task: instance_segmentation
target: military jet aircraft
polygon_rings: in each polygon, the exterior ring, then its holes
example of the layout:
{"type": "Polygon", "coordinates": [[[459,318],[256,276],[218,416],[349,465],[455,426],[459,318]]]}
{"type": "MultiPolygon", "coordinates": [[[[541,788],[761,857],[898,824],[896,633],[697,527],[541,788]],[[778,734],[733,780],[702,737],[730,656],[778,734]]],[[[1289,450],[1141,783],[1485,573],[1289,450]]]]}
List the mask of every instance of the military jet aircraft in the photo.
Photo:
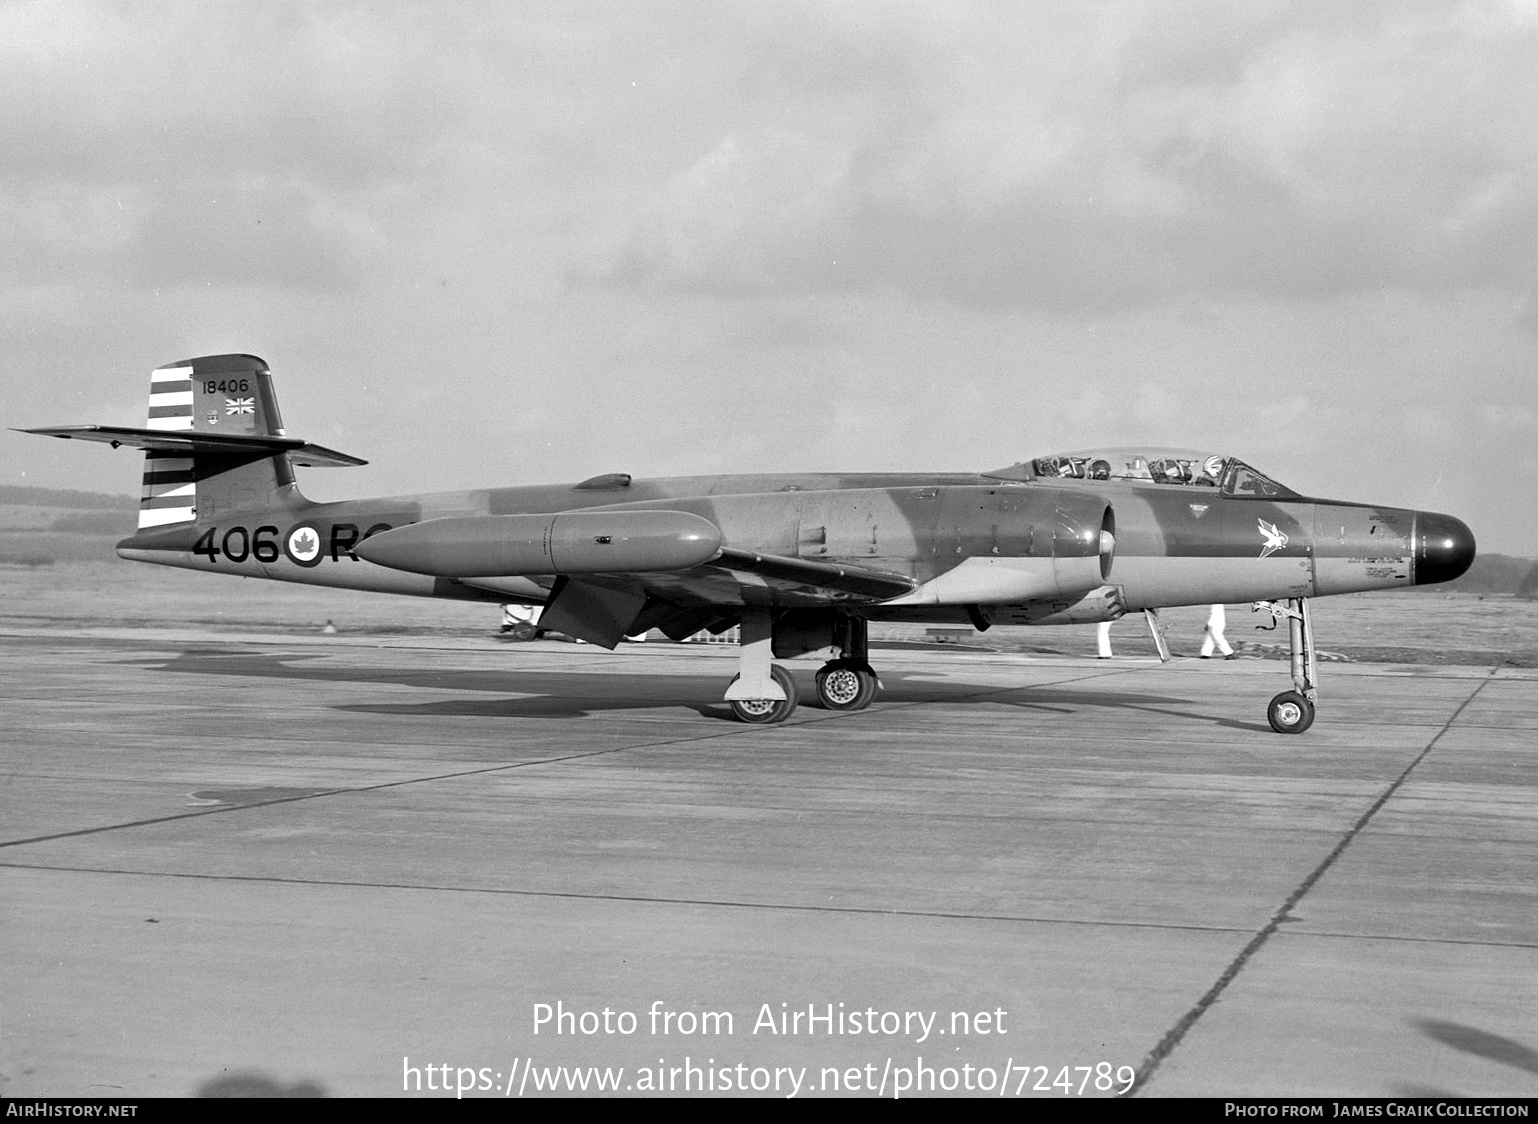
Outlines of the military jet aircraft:
{"type": "Polygon", "coordinates": [[[1094,623],[1157,607],[1253,601],[1288,623],[1294,688],[1271,699],[1267,718],[1279,733],[1301,733],[1315,718],[1317,667],[1307,600],[1314,596],[1446,582],[1466,571],[1476,551],[1468,526],[1449,515],[1302,496],[1235,457],[1175,449],[1111,449],[1047,456],[982,473],[746,475],[649,479],[611,472],[571,484],[523,486],[328,503],[306,500],[296,485],[294,466],[357,466],[365,461],[285,435],[267,364],[248,354],[187,359],[153,371],[145,427],[79,426],[25,431],[146,451],[138,531],[116,547],[122,558],[197,570],[405,595],[544,606],[540,626],[613,649],[622,637],[657,628],[673,639],[740,626],[739,672],[724,694],[737,718],[752,723],[782,722],[797,707],[797,685],[774,660],[819,653],[827,658],[815,675],[817,700],[832,711],[857,711],[871,704],[880,686],[866,643],[871,620],[990,626],[1094,623]]]}

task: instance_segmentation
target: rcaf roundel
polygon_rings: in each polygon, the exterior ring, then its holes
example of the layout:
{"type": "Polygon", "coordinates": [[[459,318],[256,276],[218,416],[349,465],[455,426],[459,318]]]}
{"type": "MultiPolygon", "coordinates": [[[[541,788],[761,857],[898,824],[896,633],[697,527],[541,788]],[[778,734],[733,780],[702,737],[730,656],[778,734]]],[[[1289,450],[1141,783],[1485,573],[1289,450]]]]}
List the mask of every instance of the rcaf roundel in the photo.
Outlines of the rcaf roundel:
{"type": "Polygon", "coordinates": [[[319,531],[311,524],[301,523],[290,530],[284,540],[284,552],[290,560],[301,566],[309,567],[317,565],[321,559],[321,537],[319,531]]]}

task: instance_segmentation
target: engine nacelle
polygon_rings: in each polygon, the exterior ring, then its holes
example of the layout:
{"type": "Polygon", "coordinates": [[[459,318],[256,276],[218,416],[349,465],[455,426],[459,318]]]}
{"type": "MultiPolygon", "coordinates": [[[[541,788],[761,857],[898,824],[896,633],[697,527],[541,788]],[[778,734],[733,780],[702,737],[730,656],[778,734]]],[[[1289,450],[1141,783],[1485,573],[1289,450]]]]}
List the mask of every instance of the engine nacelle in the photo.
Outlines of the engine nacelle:
{"type": "Polygon", "coordinates": [[[1105,584],[1112,577],[1115,549],[1115,511],[1102,499],[1061,490],[1030,497],[1046,501],[1021,511],[1019,525],[1001,529],[991,553],[974,553],[905,596],[882,603],[887,606],[960,604],[967,605],[1004,605],[1050,598],[1073,600],[1105,584]],[[1029,544],[1023,550],[1014,543],[1029,544]]]}

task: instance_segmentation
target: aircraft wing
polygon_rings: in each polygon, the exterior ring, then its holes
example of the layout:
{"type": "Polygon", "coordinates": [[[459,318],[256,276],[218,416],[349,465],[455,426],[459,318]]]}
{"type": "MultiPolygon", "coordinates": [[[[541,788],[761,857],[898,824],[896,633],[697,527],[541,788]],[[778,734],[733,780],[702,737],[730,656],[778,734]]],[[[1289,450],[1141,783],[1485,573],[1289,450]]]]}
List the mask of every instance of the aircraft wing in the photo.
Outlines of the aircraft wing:
{"type": "Polygon", "coordinates": [[[751,574],[763,580],[766,585],[788,592],[807,591],[849,595],[854,599],[880,601],[912,592],[920,583],[905,575],[841,563],[827,563],[727,548],[723,548],[720,555],[711,565],[740,574],[751,574]]]}
{"type": "MultiPolygon", "coordinates": [[[[559,576],[550,588],[540,626],[611,648],[624,636],[657,628],[676,640],[703,630],[721,631],[739,622],[745,604],[773,604],[783,608],[825,608],[832,604],[868,604],[911,592],[919,583],[904,575],[845,564],[832,564],[726,548],[714,560],[682,571],[631,573],[610,572],[559,576]]],[[[464,584],[494,590],[499,588],[495,579],[468,578],[464,584]]]]}
{"type": "Polygon", "coordinates": [[[212,433],[188,430],[159,430],[95,425],[25,429],[20,432],[63,438],[93,441],[176,455],[245,455],[258,456],[287,452],[294,464],[310,467],[341,467],[366,465],[367,461],[295,438],[212,433]]]}
{"type": "Polygon", "coordinates": [[[906,575],[848,564],[806,560],[722,546],[720,529],[707,519],[686,511],[605,509],[487,516],[442,517],[386,530],[363,539],[354,549],[359,557],[375,564],[449,580],[519,599],[531,580],[551,577],[543,626],[612,648],[622,637],[653,627],[682,635],[735,621],[746,604],[795,608],[879,602],[911,592],[920,584],[906,575]]]}

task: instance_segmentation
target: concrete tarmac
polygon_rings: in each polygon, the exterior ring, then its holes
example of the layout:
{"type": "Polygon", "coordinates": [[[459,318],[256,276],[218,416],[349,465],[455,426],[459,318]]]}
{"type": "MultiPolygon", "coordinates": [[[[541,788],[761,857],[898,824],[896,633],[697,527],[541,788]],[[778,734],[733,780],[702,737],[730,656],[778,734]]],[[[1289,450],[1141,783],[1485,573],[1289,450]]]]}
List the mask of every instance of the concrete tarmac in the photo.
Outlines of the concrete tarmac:
{"type": "Polygon", "coordinates": [[[1261,661],[1109,661],[942,650],[873,652],[886,688],[869,711],[841,716],[808,705],[814,661],[792,661],[804,704],[782,727],[743,726],[720,701],[736,650],[715,646],[625,645],[617,654],[570,644],[14,630],[0,635],[0,726],[0,1095],[133,1097],[241,1091],[379,1095],[526,1095],[611,1082],[617,1093],[1108,1096],[1136,1083],[1131,1096],[1538,1096],[1538,671],[1326,663],[1318,722],[1302,737],[1272,734],[1263,708],[1289,682],[1284,664],[1261,661]]]}

